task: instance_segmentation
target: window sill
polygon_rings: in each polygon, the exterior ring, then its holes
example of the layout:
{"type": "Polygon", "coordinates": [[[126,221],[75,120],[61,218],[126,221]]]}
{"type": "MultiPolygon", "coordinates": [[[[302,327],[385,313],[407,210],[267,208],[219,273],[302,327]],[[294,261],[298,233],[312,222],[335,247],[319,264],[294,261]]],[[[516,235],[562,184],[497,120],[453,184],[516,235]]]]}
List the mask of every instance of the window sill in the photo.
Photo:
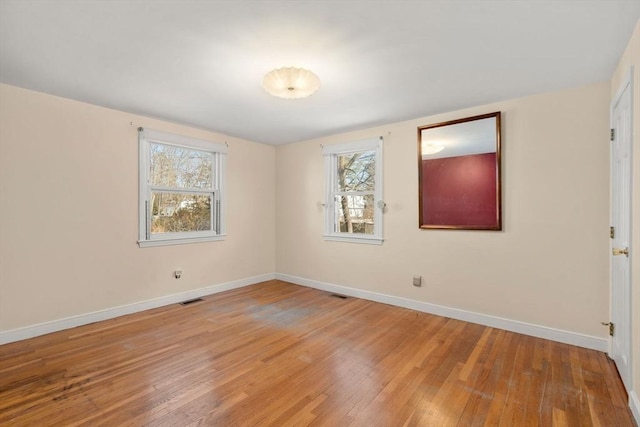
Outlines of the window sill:
{"type": "Polygon", "coordinates": [[[138,245],[142,248],[147,247],[152,247],[163,246],[176,245],[196,243],[208,242],[213,241],[221,241],[226,239],[226,235],[217,235],[213,236],[184,238],[160,239],[154,240],[144,240],[138,241],[138,245]]]}
{"type": "Polygon", "coordinates": [[[383,242],[383,238],[364,236],[357,236],[359,237],[350,236],[326,235],[323,236],[325,241],[332,241],[352,243],[366,244],[377,245],[382,245],[383,242]]]}

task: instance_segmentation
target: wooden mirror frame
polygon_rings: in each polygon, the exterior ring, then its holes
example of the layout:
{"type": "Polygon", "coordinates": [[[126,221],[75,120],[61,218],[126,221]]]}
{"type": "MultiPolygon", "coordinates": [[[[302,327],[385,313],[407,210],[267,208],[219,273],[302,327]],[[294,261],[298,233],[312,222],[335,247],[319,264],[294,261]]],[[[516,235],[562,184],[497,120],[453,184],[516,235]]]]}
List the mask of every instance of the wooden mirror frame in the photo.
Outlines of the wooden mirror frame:
{"type": "Polygon", "coordinates": [[[502,230],[501,175],[501,112],[490,113],[418,127],[419,216],[419,229],[494,230],[502,230]],[[495,123],[495,152],[480,148],[467,154],[463,152],[468,148],[461,148],[465,143],[469,144],[475,138],[490,143],[487,138],[480,138],[481,133],[474,133],[474,127],[482,126],[490,129],[479,122],[474,126],[471,122],[492,118],[495,123]],[[446,133],[448,138],[455,133],[455,126],[469,134],[465,136],[462,132],[453,139],[451,145],[445,145],[443,151],[450,147],[451,151],[461,150],[463,154],[453,155],[434,153],[425,155],[436,156],[431,159],[423,159],[423,138],[429,147],[434,147],[429,138],[424,138],[429,132],[433,136],[446,133]],[[464,199],[464,205],[459,201],[464,199]],[[436,207],[430,209],[430,204],[436,207]],[[443,177],[450,178],[444,181],[443,177]]]}

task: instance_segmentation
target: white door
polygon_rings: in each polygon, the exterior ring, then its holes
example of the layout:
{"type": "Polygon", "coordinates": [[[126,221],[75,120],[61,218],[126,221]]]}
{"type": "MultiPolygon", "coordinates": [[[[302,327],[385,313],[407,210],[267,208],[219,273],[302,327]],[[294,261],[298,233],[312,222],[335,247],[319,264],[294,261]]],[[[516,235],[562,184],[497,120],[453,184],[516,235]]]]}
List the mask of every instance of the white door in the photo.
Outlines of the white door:
{"type": "Polygon", "coordinates": [[[612,184],[611,213],[612,220],[611,259],[612,276],[611,295],[611,321],[613,325],[613,333],[610,356],[614,360],[627,391],[631,391],[631,279],[630,275],[631,211],[631,155],[632,103],[631,76],[620,90],[612,105],[612,117],[611,180],[612,184]]]}

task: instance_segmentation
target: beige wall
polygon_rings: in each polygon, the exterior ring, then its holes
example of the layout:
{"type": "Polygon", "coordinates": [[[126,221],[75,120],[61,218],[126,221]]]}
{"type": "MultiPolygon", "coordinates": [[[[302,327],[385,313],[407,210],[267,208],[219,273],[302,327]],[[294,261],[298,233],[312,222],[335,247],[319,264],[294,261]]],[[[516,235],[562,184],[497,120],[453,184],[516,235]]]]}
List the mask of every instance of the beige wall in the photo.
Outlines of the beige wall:
{"type": "Polygon", "coordinates": [[[608,318],[608,271],[607,267],[608,185],[608,145],[601,142],[608,132],[609,83],[535,96],[276,148],[0,84],[0,259],[0,331],[22,327],[277,271],[282,273],[605,338],[599,322],[608,318]],[[226,241],[142,249],[137,247],[137,126],[219,141],[228,140],[229,237],[226,241]],[[416,129],[419,125],[497,110],[503,111],[504,171],[504,232],[425,231],[417,229],[417,182],[416,129]],[[385,135],[385,242],[381,247],[322,241],[323,212],[316,205],[323,198],[324,184],[321,145],[377,135],[385,135]],[[410,279],[415,273],[424,276],[424,287],[414,289],[410,279]],[[184,272],[183,278],[175,281],[170,273],[179,266],[184,272]],[[279,207],[276,222],[275,199],[279,207]]]}
{"type": "Polygon", "coordinates": [[[274,272],[275,216],[275,147],[242,140],[0,84],[0,260],[0,330],[8,330],[251,277],[274,272]],[[228,237],[225,241],[140,249],[136,242],[138,234],[137,225],[138,164],[137,131],[138,126],[228,143],[228,237]],[[185,272],[180,280],[173,279],[172,272],[177,266],[185,272]]]}
{"type": "Polygon", "coordinates": [[[609,164],[609,81],[595,85],[508,101],[331,137],[277,147],[277,271],[284,274],[437,304],[603,338],[607,335],[600,322],[609,318],[608,255],[609,192],[608,184],[609,164]],[[503,112],[504,232],[418,230],[417,126],[498,110],[503,112]],[[323,241],[323,212],[316,204],[324,198],[323,163],[321,145],[377,136],[384,135],[384,198],[388,207],[384,220],[384,245],[378,246],[323,241]],[[412,287],[412,275],[423,275],[423,288],[412,287]]]}
{"type": "Polygon", "coordinates": [[[633,146],[632,151],[633,155],[632,202],[633,217],[632,222],[631,263],[632,285],[632,344],[633,352],[632,356],[633,388],[637,395],[640,390],[640,21],[638,21],[630,41],[616,69],[611,82],[611,101],[613,101],[622,83],[627,77],[633,66],[633,129],[633,146]]]}

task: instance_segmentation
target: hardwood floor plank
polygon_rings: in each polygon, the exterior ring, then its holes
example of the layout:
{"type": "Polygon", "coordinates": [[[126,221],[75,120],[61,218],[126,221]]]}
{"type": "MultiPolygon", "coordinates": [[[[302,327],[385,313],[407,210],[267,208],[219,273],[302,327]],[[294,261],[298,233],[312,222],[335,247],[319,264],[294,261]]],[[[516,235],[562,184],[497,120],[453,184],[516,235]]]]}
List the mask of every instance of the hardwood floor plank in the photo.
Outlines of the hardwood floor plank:
{"type": "Polygon", "coordinates": [[[603,353],[355,298],[338,299],[324,292],[275,280],[205,297],[204,301],[186,306],[176,304],[14,343],[0,346],[0,425],[23,426],[451,426],[634,426],[624,391],[614,365],[603,353]]]}

